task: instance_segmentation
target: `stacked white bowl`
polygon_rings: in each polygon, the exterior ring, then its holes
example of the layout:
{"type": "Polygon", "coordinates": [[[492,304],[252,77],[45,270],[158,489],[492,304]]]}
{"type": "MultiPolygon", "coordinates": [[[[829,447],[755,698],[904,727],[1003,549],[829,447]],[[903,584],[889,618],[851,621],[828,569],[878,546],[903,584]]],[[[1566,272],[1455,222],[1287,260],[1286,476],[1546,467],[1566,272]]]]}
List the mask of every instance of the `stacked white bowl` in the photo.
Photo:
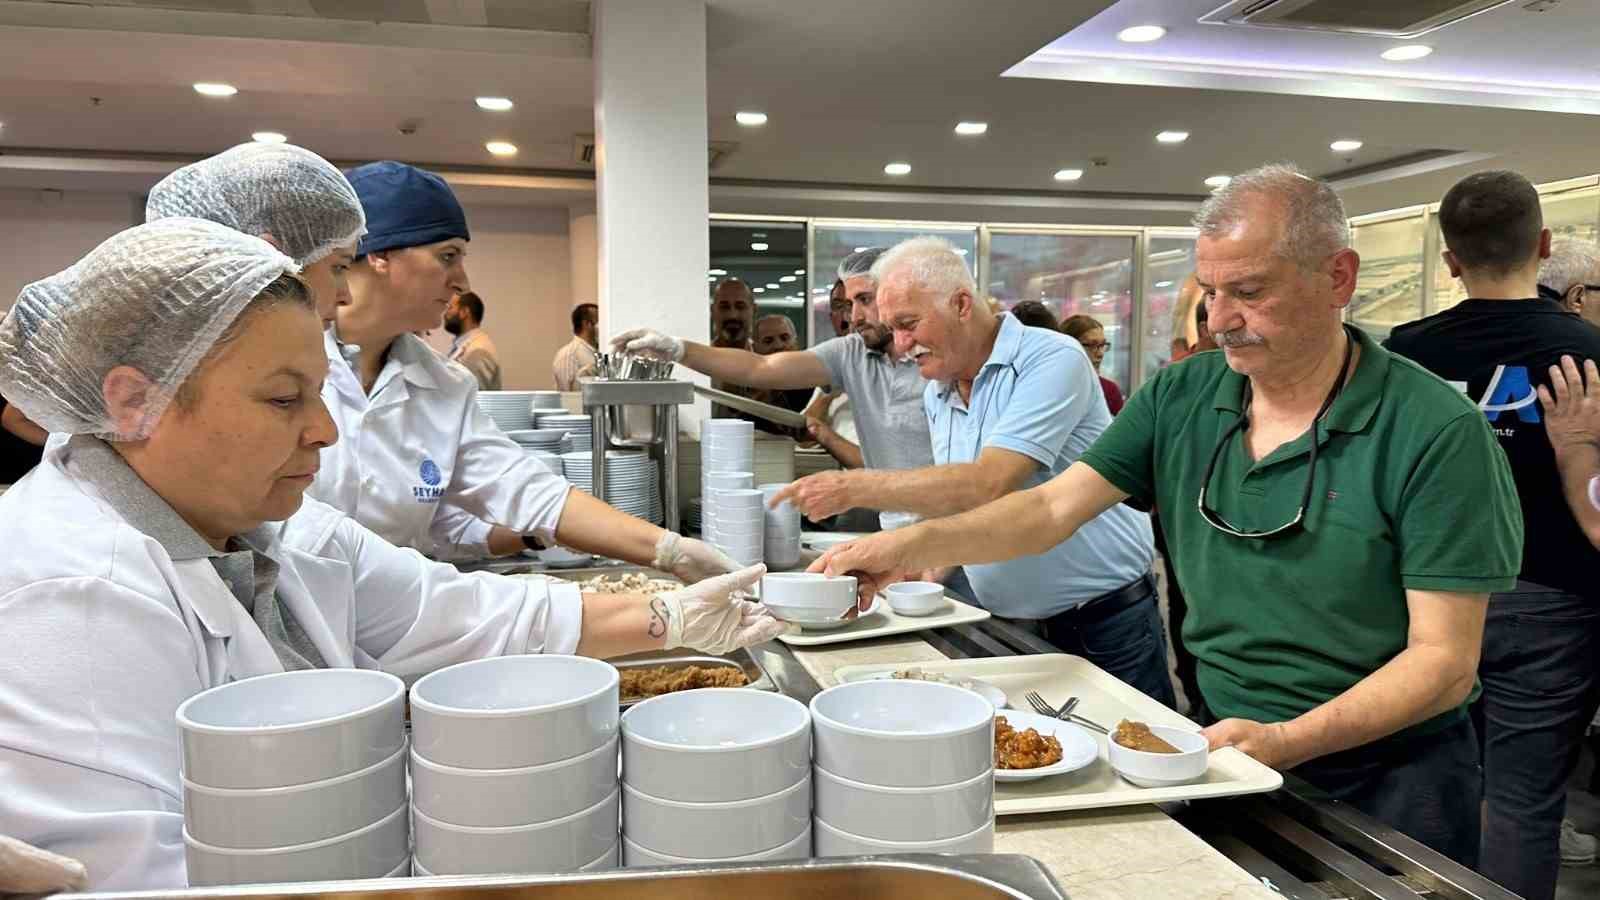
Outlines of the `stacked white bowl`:
{"type": "Polygon", "coordinates": [[[941,683],[887,679],[842,684],[817,694],[810,703],[815,741],[815,847],[818,857],[894,853],[992,853],[994,831],[993,708],[981,695],[941,683]]]}
{"type": "Polygon", "coordinates": [[[561,452],[580,452],[593,451],[592,421],[588,415],[574,414],[563,411],[539,412],[535,417],[537,429],[558,429],[567,433],[562,437],[561,452]]]}
{"type": "Polygon", "coordinates": [[[702,475],[701,522],[701,533],[704,540],[715,545],[720,538],[716,520],[716,510],[715,495],[722,490],[747,490],[754,487],[754,475],[751,471],[710,473],[702,475]]]}
{"type": "Polygon", "coordinates": [[[391,674],[357,669],[320,669],[262,676],[220,686],[190,698],[176,711],[182,749],[186,859],[190,884],[197,886],[372,878],[404,873],[410,859],[405,777],[404,684],[391,674]]]}
{"type": "Polygon", "coordinates": [[[811,856],[811,721],[806,706],[780,693],[733,688],[692,690],[658,696],[633,706],[622,716],[623,800],[623,865],[645,867],[723,861],[802,859],[811,856]]]}
{"type": "MultiPolygon", "coordinates": [[[[643,451],[629,451],[611,450],[606,453],[605,502],[631,515],[659,524],[665,518],[659,481],[659,470],[654,460],[643,451]]],[[[592,452],[568,452],[561,456],[562,470],[569,481],[581,490],[593,493],[592,452]]]]}
{"type": "Polygon", "coordinates": [[[713,489],[708,513],[714,521],[714,536],[709,542],[742,566],[747,566],[762,562],[764,558],[764,497],[761,491],[753,489],[713,489]]]}
{"type": "Polygon", "coordinates": [[[754,423],[739,419],[718,418],[704,420],[701,425],[701,446],[702,496],[706,487],[704,479],[711,474],[722,473],[754,472],[754,423]]]}
{"type": "Polygon", "coordinates": [[[525,430],[534,427],[534,418],[531,411],[530,404],[533,391],[480,391],[477,395],[477,403],[480,409],[496,422],[502,431],[525,430]]]}
{"type": "Polygon", "coordinates": [[[785,501],[776,508],[769,507],[772,497],[788,485],[784,483],[772,483],[759,486],[764,499],[764,557],[768,566],[774,568],[792,568],[800,562],[800,551],[801,515],[791,501],[785,501]]]}
{"type": "Polygon", "coordinates": [[[563,872],[613,867],[617,858],[619,799],[617,780],[618,672],[599,660],[551,654],[491,658],[451,666],[421,678],[411,689],[413,809],[417,871],[437,875],[563,872]]]}
{"type": "Polygon", "coordinates": [[[561,453],[566,430],[557,428],[541,428],[537,429],[524,429],[507,432],[507,436],[528,452],[561,453]]]}

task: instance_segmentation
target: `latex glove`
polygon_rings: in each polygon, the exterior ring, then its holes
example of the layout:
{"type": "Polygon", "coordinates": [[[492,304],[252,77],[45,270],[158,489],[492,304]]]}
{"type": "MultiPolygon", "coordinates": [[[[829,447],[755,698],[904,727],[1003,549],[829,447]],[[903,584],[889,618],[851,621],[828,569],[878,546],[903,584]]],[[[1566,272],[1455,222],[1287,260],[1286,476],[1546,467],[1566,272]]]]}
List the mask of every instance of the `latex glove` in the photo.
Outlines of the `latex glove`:
{"type": "Polygon", "coordinates": [[[685,354],[685,346],[683,340],[649,329],[633,329],[614,337],[611,342],[613,352],[624,352],[677,362],[681,362],[685,354]]]}
{"type": "Polygon", "coordinates": [[[670,531],[664,531],[655,548],[655,557],[651,565],[658,570],[668,572],[686,583],[691,583],[715,576],[737,571],[739,567],[736,562],[716,548],[699,540],[685,537],[670,531]]]}
{"type": "Polygon", "coordinates": [[[85,866],[77,860],[55,854],[0,834],[0,894],[43,894],[86,889],[88,882],[85,866]]]}
{"type": "Polygon", "coordinates": [[[719,655],[774,639],[780,635],[798,630],[795,626],[778,620],[762,605],[736,596],[736,592],[749,591],[766,572],[765,566],[759,564],[728,574],[720,575],[657,597],[667,608],[668,629],[664,649],[689,647],[704,653],[719,655]]]}

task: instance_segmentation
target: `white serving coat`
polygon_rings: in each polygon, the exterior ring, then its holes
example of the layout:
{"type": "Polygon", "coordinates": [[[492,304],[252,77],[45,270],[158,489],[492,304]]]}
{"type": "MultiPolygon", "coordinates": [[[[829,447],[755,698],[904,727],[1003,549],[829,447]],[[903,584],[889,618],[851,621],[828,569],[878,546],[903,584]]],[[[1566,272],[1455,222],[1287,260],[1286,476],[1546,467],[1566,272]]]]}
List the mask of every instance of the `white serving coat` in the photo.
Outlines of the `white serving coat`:
{"type": "Polygon", "coordinates": [[[465,369],[441,357],[420,339],[408,334],[396,338],[369,398],[331,333],[324,336],[331,369],[321,395],[341,434],[338,443],[321,451],[321,471],[308,494],[345,513],[394,544],[444,556],[486,556],[490,523],[552,543],[571,485],[511,441],[476,404],[477,380],[465,369]],[[481,521],[463,538],[457,521],[435,517],[441,501],[481,521]]]}
{"type": "MultiPolygon", "coordinates": [[[[170,889],[186,885],[176,708],[194,694],[239,678],[283,671],[274,649],[207,558],[174,559],[160,542],[132,526],[84,471],[89,452],[86,437],[53,447],[39,467],[0,498],[0,732],[0,832],[84,861],[95,889],[170,889]]],[[[389,544],[328,506],[309,500],[290,521],[252,532],[244,540],[280,566],[277,595],[330,666],[378,668],[411,680],[448,664],[492,655],[575,651],[581,625],[581,599],[576,586],[461,572],[389,544]]]]}

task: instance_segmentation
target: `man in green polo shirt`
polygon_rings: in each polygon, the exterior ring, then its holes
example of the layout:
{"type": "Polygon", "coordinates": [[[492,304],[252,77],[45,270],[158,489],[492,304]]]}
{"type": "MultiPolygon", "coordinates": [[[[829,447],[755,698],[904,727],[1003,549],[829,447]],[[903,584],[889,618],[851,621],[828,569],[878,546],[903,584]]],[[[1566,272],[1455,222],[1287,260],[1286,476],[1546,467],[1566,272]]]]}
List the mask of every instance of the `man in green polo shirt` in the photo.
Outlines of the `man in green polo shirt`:
{"type": "Polygon", "coordinates": [[[1044,551],[1130,495],[1155,504],[1190,609],[1183,636],[1194,653],[1211,746],[1234,746],[1265,763],[1293,773],[1466,865],[1476,862],[1480,796],[1476,742],[1464,707],[1474,690],[1488,594],[1514,586],[1521,558],[1522,524],[1512,475],[1480,411],[1457,390],[1340,322],[1360,269],[1342,204],[1332,189],[1289,166],[1270,166],[1239,176],[1209,199],[1198,215],[1197,271],[1220,352],[1200,353],[1164,370],[1132,396],[1123,411],[1078,463],[1050,482],[965,513],[835,547],[819,568],[867,573],[865,577],[948,564],[981,564],[1044,551]]]}

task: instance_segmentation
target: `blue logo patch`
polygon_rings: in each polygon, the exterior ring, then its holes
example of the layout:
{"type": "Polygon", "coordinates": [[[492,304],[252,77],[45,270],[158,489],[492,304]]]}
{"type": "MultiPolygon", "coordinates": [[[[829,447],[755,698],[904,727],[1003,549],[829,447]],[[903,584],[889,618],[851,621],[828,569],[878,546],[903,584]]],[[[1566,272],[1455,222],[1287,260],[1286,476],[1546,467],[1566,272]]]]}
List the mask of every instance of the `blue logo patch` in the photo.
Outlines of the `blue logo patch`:
{"type": "Polygon", "coordinates": [[[419,469],[419,474],[422,481],[429,486],[438,486],[441,482],[442,478],[440,470],[434,461],[428,458],[424,458],[419,469]]]}
{"type": "Polygon", "coordinates": [[[1537,401],[1537,395],[1530,381],[1528,370],[1521,366],[1498,366],[1480,405],[1490,423],[1497,422],[1503,412],[1514,412],[1520,421],[1536,425],[1541,421],[1537,401]]]}

